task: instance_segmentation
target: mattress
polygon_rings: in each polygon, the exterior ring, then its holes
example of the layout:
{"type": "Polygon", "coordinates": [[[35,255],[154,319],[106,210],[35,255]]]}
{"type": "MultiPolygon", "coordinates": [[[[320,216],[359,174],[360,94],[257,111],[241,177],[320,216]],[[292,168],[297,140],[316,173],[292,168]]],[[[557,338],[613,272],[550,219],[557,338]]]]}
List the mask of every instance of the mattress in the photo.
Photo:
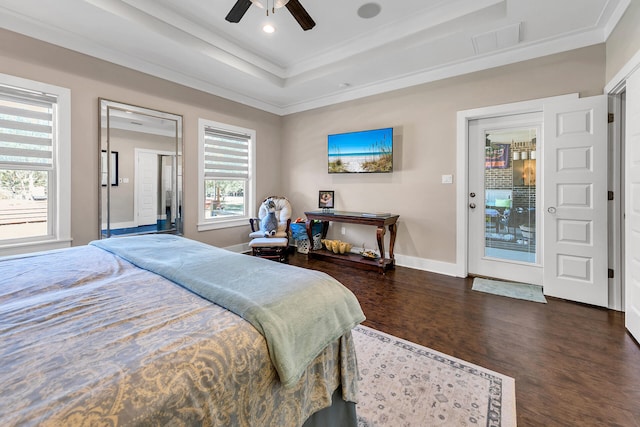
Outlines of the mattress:
{"type": "Polygon", "coordinates": [[[68,249],[0,260],[0,425],[26,425],[124,425],[299,426],[313,413],[330,405],[333,392],[339,388],[344,400],[355,402],[357,394],[357,362],[350,330],[329,343],[309,364],[295,384],[284,387],[272,362],[264,336],[245,319],[159,275],[138,267],[111,253],[94,246],[82,246],[68,249]]]}

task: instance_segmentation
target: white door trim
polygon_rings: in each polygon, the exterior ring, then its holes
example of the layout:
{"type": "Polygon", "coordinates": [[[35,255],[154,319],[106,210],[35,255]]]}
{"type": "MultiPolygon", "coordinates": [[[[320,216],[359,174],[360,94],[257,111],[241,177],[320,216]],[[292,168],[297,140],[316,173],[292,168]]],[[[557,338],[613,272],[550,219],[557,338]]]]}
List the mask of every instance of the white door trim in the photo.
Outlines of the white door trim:
{"type": "Polygon", "coordinates": [[[620,94],[624,89],[626,85],[626,81],[628,77],[632,75],[636,70],[640,69],[640,49],[618,72],[607,84],[604,89],[604,94],[620,94]]]}
{"type": "Polygon", "coordinates": [[[467,148],[469,139],[468,128],[470,120],[516,114],[539,112],[543,111],[544,102],[575,99],[579,98],[579,93],[539,99],[459,111],[457,115],[457,148],[456,160],[457,180],[456,188],[456,276],[465,278],[468,274],[468,211],[467,207],[468,199],[468,178],[467,174],[469,161],[467,148]]]}
{"type": "Polygon", "coordinates": [[[614,269],[614,277],[609,279],[609,301],[608,308],[619,311],[624,311],[625,307],[624,270],[624,215],[623,209],[625,196],[623,190],[622,165],[624,153],[624,128],[622,124],[624,120],[624,111],[622,107],[622,101],[621,94],[609,94],[609,112],[614,114],[614,122],[609,124],[608,133],[609,164],[608,177],[608,189],[614,192],[614,200],[609,202],[608,223],[609,243],[608,252],[609,268],[614,269]]]}
{"type": "Polygon", "coordinates": [[[626,89],[626,81],[632,74],[640,69],[640,49],[632,56],[606,85],[603,92],[613,98],[609,110],[616,116],[609,136],[614,139],[609,141],[610,147],[614,162],[611,166],[613,169],[610,173],[610,187],[615,193],[611,219],[613,222],[611,231],[614,239],[610,248],[612,254],[610,266],[614,268],[614,278],[610,280],[610,293],[609,308],[614,310],[625,311],[626,295],[624,279],[626,267],[622,247],[624,243],[620,237],[622,233],[628,233],[623,224],[623,214],[624,196],[620,183],[622,165],[620,164],[621,152],[623,146],[624,130],[621,126],[621,105],[620,96],[626,89]]]}

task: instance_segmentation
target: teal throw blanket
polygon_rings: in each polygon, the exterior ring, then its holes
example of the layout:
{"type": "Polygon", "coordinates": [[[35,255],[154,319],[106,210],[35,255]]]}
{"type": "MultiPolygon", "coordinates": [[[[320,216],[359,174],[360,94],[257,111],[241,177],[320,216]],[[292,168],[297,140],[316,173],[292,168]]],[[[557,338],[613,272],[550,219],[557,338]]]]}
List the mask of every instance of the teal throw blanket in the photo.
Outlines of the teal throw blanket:
{"type": "Polygon", "coordinates": [[[355,296],[345,287],[327,274],[232,252],[174,235],[157,234],[114,238],[94,241],[90,244],[115,254],[137,266],[160,275],[231,311],[247,320],[265,337],[271,359],[284,386],[291,386],[297,382],[309,363],[332,341],[337,339],[363,321],[365,317],[355,296]]]}

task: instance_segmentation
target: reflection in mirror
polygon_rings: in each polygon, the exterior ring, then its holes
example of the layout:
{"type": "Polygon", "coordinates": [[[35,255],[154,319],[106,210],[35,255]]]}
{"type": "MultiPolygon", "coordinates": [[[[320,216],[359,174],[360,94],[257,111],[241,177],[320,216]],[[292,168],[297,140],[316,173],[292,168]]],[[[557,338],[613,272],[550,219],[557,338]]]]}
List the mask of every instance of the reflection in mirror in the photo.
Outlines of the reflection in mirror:
{"type": "Polygon", "coordinates": [[[182,234],[182,116],[106,100],[100,98],[100,169],[99,173],[100,191],[100,238],[135,234],[158,233],[182,234]]]}

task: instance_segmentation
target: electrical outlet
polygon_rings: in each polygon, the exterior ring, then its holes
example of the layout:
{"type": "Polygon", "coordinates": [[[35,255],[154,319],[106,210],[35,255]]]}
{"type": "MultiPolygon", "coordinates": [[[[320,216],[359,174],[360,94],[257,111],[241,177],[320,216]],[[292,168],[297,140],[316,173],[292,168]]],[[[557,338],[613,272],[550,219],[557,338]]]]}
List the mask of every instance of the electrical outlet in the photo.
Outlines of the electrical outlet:
{"type": "Polygon", "coordinates": [[[341,234],[344,235],[346,234],[346,229],[345,227],[341,227],[341,234]]]}

